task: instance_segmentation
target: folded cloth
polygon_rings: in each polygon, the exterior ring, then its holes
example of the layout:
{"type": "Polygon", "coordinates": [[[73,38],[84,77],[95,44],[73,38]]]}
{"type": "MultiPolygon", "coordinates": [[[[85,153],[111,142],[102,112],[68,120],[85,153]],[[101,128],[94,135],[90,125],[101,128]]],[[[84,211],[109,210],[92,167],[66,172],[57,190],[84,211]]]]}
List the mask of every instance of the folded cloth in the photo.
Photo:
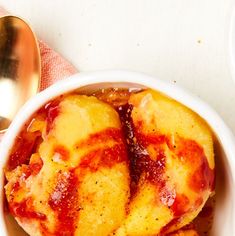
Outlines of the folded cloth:
{"type": "Polygon", "coordinates": [[[46,44],[40,40],[39,41],[39,45],[41,57],[41,78],[40,91],[46,88],[57,81],[67,77],[77,72],[77,71],[74,66],[73,66],[60,55],[54,51],[46,44]]]}
{"type": "MultiPolygon", "coordinates": [[[[41,58],[41,81],[39,89],[40,91],[43,90],[49,86],[57,81],[67,77],[77,72],[77,71],[73,65],[72,65],[67,61],[60,55],[54,51],[45,43],[40,40],[38,40],[40,50],[41,58]]],[[[4,9],[0,7],[0,17],[6,15],[8,15],[8,12],[4,10],[4,9]]],[[[3,134],[0,134],[0,141],[1,141],[3,134]]]]}

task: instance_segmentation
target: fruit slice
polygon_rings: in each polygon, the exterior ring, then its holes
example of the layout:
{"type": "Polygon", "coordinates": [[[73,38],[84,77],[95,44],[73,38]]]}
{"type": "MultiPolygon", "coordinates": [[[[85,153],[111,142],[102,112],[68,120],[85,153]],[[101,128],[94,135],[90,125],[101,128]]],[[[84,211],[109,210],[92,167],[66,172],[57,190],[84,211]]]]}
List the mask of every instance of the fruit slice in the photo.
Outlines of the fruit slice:
{"type": "Polygon", "coordinates": [[[166,234],[176,230],[186,225],[194,219],[201,210],[206,201],[213,191],[214,181],[214,165],[213,144],[212,135],[206,123],[196,114],[189,109],[175,101],[157,92],[150,90],[131,95],[128,105],[119,106],[119,112],[127,140],[129,155],[131,166],[130,174],[131,178],[131,199],[127,218],[123,224],[117,231],[117,235],[147,235],[166,234]]]}
{"type": "Polygon", "coordinates": [[[45,109],[41,109],[31,122],[29,127],[20,136],[21,144],[26,143],[30,140],[30,145],[25,145],[25,150],[20,153],[20,162],[13,163],[18,156],[20,148],[12,152],[11,164],[6,167],[5,173],[8,181],[5,190],[10,210],[18,222],[32,236],[40,235],[107,235],[115,230],[125,218],[126,206],[129,196],[129,173],[127,155],[122,133],[120,121],[117,113],[111,106],[100,101],[94,97],[90,97],[79,95],[69,95],[47,105],[45,109]],[[34,136],[40,138],[35,141],[34,136]]]}

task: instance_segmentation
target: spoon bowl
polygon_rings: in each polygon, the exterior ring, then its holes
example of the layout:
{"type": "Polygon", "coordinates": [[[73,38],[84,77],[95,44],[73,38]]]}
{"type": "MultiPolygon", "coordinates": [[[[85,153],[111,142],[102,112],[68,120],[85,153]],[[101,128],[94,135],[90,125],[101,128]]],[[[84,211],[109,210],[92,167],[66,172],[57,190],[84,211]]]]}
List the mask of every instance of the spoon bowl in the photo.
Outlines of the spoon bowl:
{"type": "Polygon", "coordinates": [[[5,131],[8,127],[19,109],[30,97],[37,93],[40,80],[40,55],[37,40],[33,32],[27,23],[19,17],[13,16],[5,16],[0,18],[0,132],[5,131]]]}

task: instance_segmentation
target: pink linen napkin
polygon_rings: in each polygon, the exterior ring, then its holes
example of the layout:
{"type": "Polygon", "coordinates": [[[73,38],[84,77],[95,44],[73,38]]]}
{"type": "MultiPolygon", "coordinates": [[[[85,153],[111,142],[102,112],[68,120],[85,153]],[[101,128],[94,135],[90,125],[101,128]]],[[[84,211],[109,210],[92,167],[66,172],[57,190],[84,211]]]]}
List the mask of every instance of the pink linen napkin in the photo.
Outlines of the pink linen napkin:
{"type": "MultiPolygon", "coordinates": [[[[40,50],[41,58],[41,78],[40,91],[44,90],[46,88],[55,82],[62,79],[67,77],[77,72],[77,71],[73,65],[72,65],[67,61],[60,55],[54,51],[45,43],[40,40],[38,40],[40,50]]],[[[7,11],[0,7],[0,17],[6,15],[8,15],[7,11]]],[[[0,134],[0,141],[1,141],[3,134],[0,134]]]]}

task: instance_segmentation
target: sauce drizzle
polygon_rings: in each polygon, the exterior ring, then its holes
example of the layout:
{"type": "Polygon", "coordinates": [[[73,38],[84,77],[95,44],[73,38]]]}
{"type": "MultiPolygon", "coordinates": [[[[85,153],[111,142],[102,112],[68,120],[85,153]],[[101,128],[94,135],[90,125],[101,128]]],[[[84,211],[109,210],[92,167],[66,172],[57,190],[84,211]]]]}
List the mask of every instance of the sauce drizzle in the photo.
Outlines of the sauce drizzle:
{"type": "Polygon", "coordinates": [[[58,177],[54,191],[51,194],[48,203],[52,209],[56,212],[57,216],[57,221],[56,229],[54,235],[62,236],[67,235],[73,235],[73,232],[75,232],[76,227],[75,223],[78,216],[79,210],[80,210],[78,202],[78,194],[77,190],[78,186],[78,179],[75,173],[74,168],[68,172],[64,172],[60,171],[58,177]]]}

